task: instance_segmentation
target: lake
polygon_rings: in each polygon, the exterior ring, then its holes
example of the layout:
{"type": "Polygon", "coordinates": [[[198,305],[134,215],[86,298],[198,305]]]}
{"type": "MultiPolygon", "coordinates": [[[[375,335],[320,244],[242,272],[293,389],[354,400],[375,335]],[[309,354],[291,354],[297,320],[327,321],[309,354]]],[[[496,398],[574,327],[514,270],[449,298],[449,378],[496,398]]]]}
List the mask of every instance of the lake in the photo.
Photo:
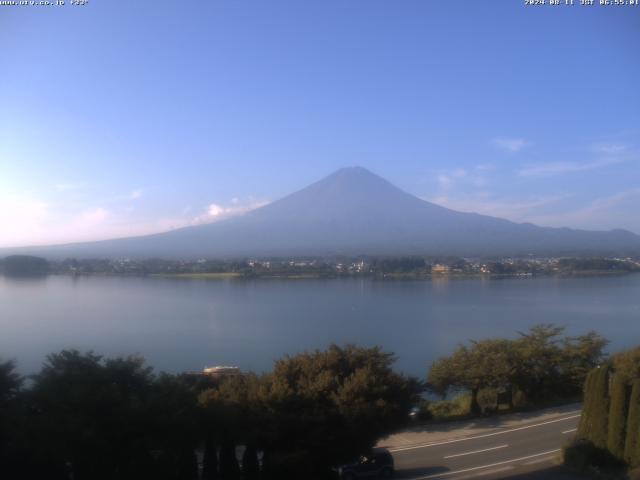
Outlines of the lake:
{"type": "Polygon", "coordinates": [[[332,342],[382,346],[398,355],[397,369],[424,377],[431,361],[450,352],[459,342],[496,336],[511,337],[537,323],[554,323],[566,326],[568,334],[575,335],[594,329],[611,340],[611,351],[640,344],[640,275],[635,275],[581,278],[437,278],[421,281],[396,281],[367,279],[288,280],[284,279],[214,280],[163,278],[49,276],[37,279],[0,278],[0,358],[17,360],[21,373],[37,372],[46,354],[66,348],[89,349],[104,355],[142,354],[156,370],[177,371],[198,370],[211,365],[236,365],[245,370],[269,371],[275,358],[307,349],[324,348],[332,342]]]}

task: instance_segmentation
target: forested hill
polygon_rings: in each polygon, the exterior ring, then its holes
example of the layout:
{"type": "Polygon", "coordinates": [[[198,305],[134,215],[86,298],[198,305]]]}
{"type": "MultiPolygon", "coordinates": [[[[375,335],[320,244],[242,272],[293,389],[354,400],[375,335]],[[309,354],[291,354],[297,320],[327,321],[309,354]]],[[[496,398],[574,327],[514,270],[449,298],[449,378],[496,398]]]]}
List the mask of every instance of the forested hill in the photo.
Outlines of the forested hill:
{"type": "Polygon", "coordinates": [[[12,276],[21,276],[42,275],[48,273],[49,268],[49,264],[46,259],[27,255],[13,255],[0,260],[0,272],[12,276]]]}

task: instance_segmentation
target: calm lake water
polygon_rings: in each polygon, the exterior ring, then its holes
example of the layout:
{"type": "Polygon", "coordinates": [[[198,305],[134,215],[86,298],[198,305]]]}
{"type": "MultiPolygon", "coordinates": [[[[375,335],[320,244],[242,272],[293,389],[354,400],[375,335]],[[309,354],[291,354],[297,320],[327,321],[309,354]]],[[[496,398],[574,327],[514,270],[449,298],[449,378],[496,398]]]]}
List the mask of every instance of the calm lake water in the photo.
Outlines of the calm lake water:
{"type": "Polygon", "coordinates": [[[382,281],[370,279],[292,280],[196,280],[161,278],[85,277],[50,276],[42,279],[11,279],[0,276],[0,357],[17,359],[21,372],[30,373],[38,370],[46,354],[65,348],[90,349],[105,355],[141,354],[158,370],[173,371],[198,370],[208,365],[229,364],[256,371],[270,370],[274,358],[306,349],[323,348],[332,342],[382,346],[398,355],[397,368],[408,373],[424,376],[428,365],[436,357],[449,353],[458,342],[495,336],[512,337],[535,323],[548,322],[566,326],[569,334],[581,334],[593,328],[610,339],[612,351],[640,343],[640,274],[616,277],[571,278],[450,279],[442,278],[424,281],[382,281]]]}

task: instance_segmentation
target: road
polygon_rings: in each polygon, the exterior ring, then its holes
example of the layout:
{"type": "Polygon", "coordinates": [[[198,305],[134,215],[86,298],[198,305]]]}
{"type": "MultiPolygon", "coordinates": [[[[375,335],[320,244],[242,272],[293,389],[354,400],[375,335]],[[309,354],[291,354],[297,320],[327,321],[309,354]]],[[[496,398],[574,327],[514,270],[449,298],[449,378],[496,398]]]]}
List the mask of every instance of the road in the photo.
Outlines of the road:
{"type": "Polygon", "coordinates": [[[507,478],[535,479],[540,478],[561,478],[571,479],[576,477],[558,466],[560,450],[574,434],[580,417],[580,412],[576,410],[548,420],[519,426],[514,428],[493,431],[475,435],[425,444],[390,448],[395,461],[397,478],[416,480],[444,480],[470,478],[494,479],[507,478]]]}

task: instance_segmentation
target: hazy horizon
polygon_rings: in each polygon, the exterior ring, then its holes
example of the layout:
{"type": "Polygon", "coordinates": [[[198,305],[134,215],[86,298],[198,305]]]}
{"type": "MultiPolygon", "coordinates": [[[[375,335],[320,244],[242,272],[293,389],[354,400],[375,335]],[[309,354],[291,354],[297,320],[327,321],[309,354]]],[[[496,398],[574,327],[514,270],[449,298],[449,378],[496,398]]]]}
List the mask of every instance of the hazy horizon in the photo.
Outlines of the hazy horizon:
{"type": "Polygon", "coordinates": [[[201,4],[196,9],[179,2],[114,1],[67,8],[3,8],[0,38],[6,47],[0,63],[6,77],[0,103],[0,247],[57,244],[143,235],[230,217],[286,196],[347,165],[361,165],[417,197],[456,210],[549,226],[596,230],[625,229],[640,235],[640,166],[640,92],[633,83],[640,70],[635,50],[640,40],[640,9],[603,7],[533,8],[514,2],[452,4],[411,1],[400,6],[378,1],[304,3],[294,1],[201,4]]]}

